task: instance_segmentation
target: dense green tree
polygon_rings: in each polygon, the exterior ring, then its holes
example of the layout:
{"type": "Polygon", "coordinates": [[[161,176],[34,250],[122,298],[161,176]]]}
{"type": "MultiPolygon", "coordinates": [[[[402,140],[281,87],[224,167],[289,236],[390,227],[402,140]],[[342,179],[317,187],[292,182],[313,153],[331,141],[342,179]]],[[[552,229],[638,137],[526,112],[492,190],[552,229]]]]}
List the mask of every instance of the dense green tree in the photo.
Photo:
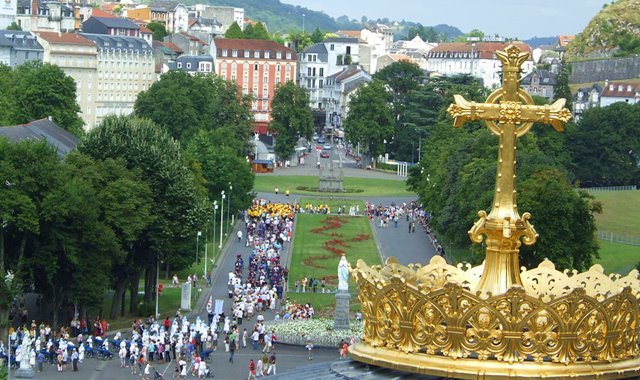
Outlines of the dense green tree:
{"type": "Polygon", "coordinates": [[[410,40],[418,36],[425,42],[442,42],[447,38],[443,34],[439,33],[432,27],[425,27],[420,23],[415,27],[410,28],[408,32],[408,39],[410,40]]]}
{"type": "Polygon", "coordinates": [[[248,149],[248,142],[251,136],[253,120],[251,109],[251,98],[242,94],[238,86],[217,76],[205,75],[191,75],[182,71],[172,71],[165,74],[146,91],[139,94],[134,107],[136,115],[151,119],[157,124],[166,128],[174,138],[183,141],[190,139],[199,130],[213,130],[221,128],[233,132],[228,136],[237,139],[233,146],[239,146],[238,153],[244,155],[248,149]]]}
{"type": "Polygon", "coordinates": [[[300,31],[290,32],[287,37],[287,40],[291,43],[293,47],[297,52],[301,52],[305,50],[305,49],[313,44],[311,37],[309,33],[300,31]]]}
{"type": "Polygon", "coordinates": [[[384,153],[384,140],[390,141],[393,135],[394,120],[391,105],[391,96],[386,90],[385,85],[382,81],[374,79],[370,84],[360,87],[351,99],[349,112],[344,122],[345,138],[354,145],[359,144],[367,148],[368,153],[374,158],[384,153]]]}
{"type": "Polygon", "coordinates": [[[250,25],[252,24],[247,24],[244,31],[244,38],[249,39],[269,40],[271,37],[266,29],[266,28],[262,22],[258,22],[255,26],[250,25]]]}
{"type": "Polygon", "coordinates": [[[233,187],[233,193],[231,199],[231,212],[245,209],[250,206],[254,196],[252,191],[254,182],[254,175],[248,162],[243,156],[239,156],[233,148],[226,146],[218,140],[217,130],[213,132],[199,131],[186,148],[187,154],[195,159],[201,166],[202,175],[205,181],[205,186],[209,199],[218,199],[222,190],[228,191],[228,184],[231,183],[233,187]]]}
{"type": "Polygon", "coordinates": [[[567,130],[568,140],[567,146],[573,159],[573,169],[581,186],[611,186],[640,184],[640,104],[632,105],[622,102],[618,102],[606,107],[589,109],[583,115],[579,123],[567,130]]]}
{"type": "Polygon", "coordinates": [[[572,99],[573,97],[572,92],[569,86],[570,82],[571,68],[570,64],[567,61],[563,60],[560,68],[560,72],[556,76],[556,83],[554,87],[554,100],[564,98],[566,101],[565,106],[570,110],[572,110],[572,99]]]}
{"type": "Polygon", "coordinates": [[[232,39],[240,39],[244,38],[244,34],[237,22],[233,22],[230,26],[225,33],[225,38],[232,39]]]}
{"type": "Polygon", "coordinates": [[[10,67],[0,63],[0,88],[4,89],[0,93],[0,126],[5,126],[13,124],[13,113],[15,109],[14,101],[15,100],[12,94],[14,90],[14,81],[13,72],[10,67]]]}
{"type": "Polygon", "coordinates": [[[285,160],[290,158],[294,154],[294,150],[299,138],[310,139],[313,132],[313,118],[311,110],[309,106],[309,96],[306,90],[296,85],[292,80],[282,85],[279,85],[276,89],[272,103],[272,119],[269,125],[269,131],[276,136],[275,151],[276,155],[281,159],[285,160]]]}
{"type": "Polygon", "coordinates": [[[83,133],[83,121],[78,115],[81,111],[76,101],[76,85],[74,79],[68,76],[57,66],[49,64],[44,64],[38,61],[30,61],[17,67],[12,74],[14,78],[12,88],[8,89],[13,99],[14,110],[12,120],[13,124],[24,123],[52,116],[53,120],[61,127],[80,137],[83,133]]]}
{"type": "Polygon", "coordinates": [[[14,20],[6,29],[6,30],[21,31],[22,31],[22,29],[14,20]]]}
{"type": "Polygon", "coordinates": [[[192,251],[189,243],[194,233],[208,217],[208,208],[204,199],[199,192],[193,175],[183,157],[179,144],[165,131],[151,121],[129,117],[107,117],[100,126],[92,130],[80,144],[79,150],[97,159],[111,158],[124,160],[129,169],[138,169],[152,191],[150,199],[154,206],[151,210],[152,221],[132,247],[134,252],[128,284],[131,292],[130,312],[135,313],[137,309],[137,291],[141,270],[145,270],[145,302],[150,302],[153,292],[153,280],[156,274],[156,260],[161,259],[170,260],[173,256],[180,257],[190,256],[192,251]]]}
{"type": "Polygon", "coordinates": [[[324,35],[318,27],[317,26],[311,36],[311,41],[314,43],[319,43],[323,41],[324,39],[324,35]]]}
{"type": "Polygon", "coordinates": [[[149,23],[148,23],[146,27],[153,32],[153,36],[152,37],[154,41],[163,41],[164,38],[169,35],[165,27],[162,23],[154,21],[153,21],[149,23]]]}

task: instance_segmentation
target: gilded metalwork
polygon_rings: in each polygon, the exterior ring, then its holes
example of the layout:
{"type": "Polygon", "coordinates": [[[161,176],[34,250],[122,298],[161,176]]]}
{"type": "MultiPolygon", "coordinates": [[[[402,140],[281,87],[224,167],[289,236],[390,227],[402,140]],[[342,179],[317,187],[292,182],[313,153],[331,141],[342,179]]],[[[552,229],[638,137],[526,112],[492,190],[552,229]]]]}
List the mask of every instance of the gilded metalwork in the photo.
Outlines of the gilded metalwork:
{"type": "Polygon", "coordinates": [[[625,276],[606,275],[601,266],[596,265],[583,273],[556,270],[552,262],[545,260],[536,269],[519,268],[518,256],[520,244],[533,245],[538,237],[528,213],[520,215],[517,208],[515,184],[516,140],[527,132],[535,122],[549,124],[559,132],[571,116],[562,99],[550,105],[536,106],[529,95],[519,87],[520,66],[528,57],[515,46],[496,53],[503,65],[503,87],[493,92],[484,103],[469,102],[457,94],[449,110],[456,128],[469,121],[483,120],[500,141],[496,184],[491,212],[479,211],[477,220],[469,232],[470,239],[477,243],[486,242],[486,260],[482,266],[450,265],[437,255],[426,265],[401,266],[395,258],[388,258],[385,265],[370,267],[360,260],[350,273],[358,285],[364,325],[362,342],[350,348],[350,355],[360,361],[397,369],[446,377],[467,378],[504,378],[541,377],[549,379],[562,379],[566,377],[599,378],[622,378],[640,375],[639,327],[640,283],[637,269],[625,276]]]}

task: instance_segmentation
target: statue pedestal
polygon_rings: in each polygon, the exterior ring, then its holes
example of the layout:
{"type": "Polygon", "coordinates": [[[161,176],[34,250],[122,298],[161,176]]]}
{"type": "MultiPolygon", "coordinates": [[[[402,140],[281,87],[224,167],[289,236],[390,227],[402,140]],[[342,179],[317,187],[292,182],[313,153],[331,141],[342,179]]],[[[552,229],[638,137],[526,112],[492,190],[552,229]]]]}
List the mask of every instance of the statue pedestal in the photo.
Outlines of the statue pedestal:
{"type": "Polygon", "coordinates": [[[34,378],[35,374],[33,369],[32,369],[30,365],[27,365],[27,366],[18,368],[15,373],[15,377],[18,378],[29,379],[34,378]]]}
{"type": "Polygon", "coordinates": [[[347,330],[351,327],[349,326],[350,306],[350,300],[351,296],[347,290],[338,290],[335,296],[336,300],[336,304],[334,326],[334,330],[347,330]]]}
{"type": "Polygon", "coordinates": [[[181,295],[181,310],[191,311],[191,296],[192,286],[189,282],[182,284],[181,295]]]}

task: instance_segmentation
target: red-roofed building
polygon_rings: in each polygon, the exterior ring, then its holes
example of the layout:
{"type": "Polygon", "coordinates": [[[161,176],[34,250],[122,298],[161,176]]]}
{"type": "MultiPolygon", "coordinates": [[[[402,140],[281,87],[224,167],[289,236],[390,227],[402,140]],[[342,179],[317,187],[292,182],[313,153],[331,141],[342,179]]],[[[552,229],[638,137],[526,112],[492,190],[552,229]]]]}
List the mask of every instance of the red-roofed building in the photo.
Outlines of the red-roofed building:
{"type": "Polygon", "coordinates": [[[635,104],[640,102],[640,83],[636,82],[632,83],[612,82],[606,82],[604,87],[600,96],[600,106],[605,107],[617,102],[625,102],[631,104],[635,104]]]}
{"type": "Polygon", "coordinates": [[[243,94],[253,94],[254,100],[252,106],[255,122],[255,132],[266,135],[268,124],[271,120],[271,102],[277,85],[296,79],[297,56],[294,50],[269,40],[236,39],[213,39],[211,52],[214,58],[215,72],[224,79],[235,81],[242,90],[243,94]]]}
{"type": "Polygon", "coordinates": [[[119,17],[112,13],[105,11],[99,8],[94,8],[91,13],[92,16],[97,17],[110,18],[119,17]]]}
{"type": "MultiPolygon", "coordinates": [[[[443,75],[452,75],[467,74],[482,79],[485,86],[490,88],[501,86],[501,80],[500,73],[502,69],[501,62],[496,58],[495,51],[502,50],[512,43],[492,42],[478,42],[476,43],[442,43],[432,49],[427,56],[427,70],[443,75]]],[[[529,53],[529,57],[522,66],[523,76],[529,74],[533,69],[534,64],[531,55],[532,50],[530,46],[521,42],[515,42],[514,44],[524,51],[529,53]]]]}
{"type": "Polygon", "coordinates": [[[575,39],[575,35],[560,35],[559,34],[558,39],[556,46],[558,48],[567,48],[568,44],[575,39]]]}

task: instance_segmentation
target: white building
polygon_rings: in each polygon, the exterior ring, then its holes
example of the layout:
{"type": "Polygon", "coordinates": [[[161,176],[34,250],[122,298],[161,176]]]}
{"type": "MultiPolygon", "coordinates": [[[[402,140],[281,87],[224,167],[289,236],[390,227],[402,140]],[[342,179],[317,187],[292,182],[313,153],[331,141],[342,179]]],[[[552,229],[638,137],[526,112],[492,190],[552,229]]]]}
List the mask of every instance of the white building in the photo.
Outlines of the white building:
{"type": "Polygon", "coordinates": [[[245,12],[244,8],[221,6],[215,6],[203,4],[196,4],[188,7],[189,15],[190,18],[195,18],[216,19],[221,24],[222,34],[235,22],[239,25],[241,29],[244,29],[245,12]]]}
{"type": "Polygon", "coordinates": [[[358,40],[354,38],[329,38],[322,42],[312,45],[300,54],[299,61],[300,60],[298,80],[299,85],[309,91],[311,109],[323,109],[324,87],[327,77],[343,70],[343,68],[352,64],[358,63],[360,58],[359,51],[360,46],[358,40]]]}
{"type": "Polygon", "coordinates": [[[340,30],[335,33],[340,36],[348,38],[355,38],[359,40],[360,44],[360,58],[358,61],[365,70],[372,74],[377,71],[377,62],[378,58],[386,54],[391,50],[393,43],[393,30],[385,25],[378,24],[359,30],[340,30]]]}
{"type": "Polygon", "coordinates": [[[0,30],[6,29],[11,24],[16,21],[17,7],[17,0],[5,0],[0,3],[0,30]]]}
{"type": "MultiPolygon", "coordinates": [[[[495,51],[502,50],[508,46],[508,43],[491,42],[480,42],[476,43],[443,43],[432,49],[427,56],[427,70],[443,75],[452,75],[467,74],[481,79],[486,87],[493,88],[501,85],[501,75],[502,65],[495,55],[495,51]]],[[[515,43],[521,50],[530,53],[529,58],[524,63],[522,67],[522,75],[528,75],[533,69],[533,61],[531,55],[532,50],[529,45],[522,43],[515,43]]]]}
{"type": "Polygon", "coordinates": [[[98,125],[107,115],[127,115],[132,113],[138,93],[148,90],[156,79],[155,70],[154,49],[142,38],[93,34],[82,34],[82,36],[91,41],[97,49],[97,83],[94,87],[95,110],[95,120],[94,125],[98,125]]]}
{"type": "Polygon", "coordinates": [[[17,23],[23,31],[39,31],[62,32],[73,32],[75,29],[75,21],[72,6],[55,1],[27,0],[18,0],[16,20],[17,23]]]}
{"type": "Polygon", "coordinates": [[[630,104],[635,104],[640,102],[640,84],[636,82],[636,83],[607,82],[602,91],[600,98],[600,106],[605,107],[618,102],[624,102],[630,104]]]}
{"type": "Polygon", "coordinates": [[[58,65],[66,74],[74,79],[76,84],[76,99],[81,111],[81,116],[85,124],[85,129],[89,130],[95,126],[95,91],[97,84],[97,49],[94,43],[80,34],[72,33],[44,32],[35,32],[38,41],[44,49],[43,62],[58,65]]]}
{"type": "Polygon", "coordinates": [[[188,24],[189,18],[186,6],[176,1],[172,1],[156,0],[151,3],[150,7],[152,20],[157,20],[165,25],[166,31],[170,33],[186,32],[188,29],[188,24]]]}
{"type": "Polygon", "coordinates": [[[323,108],[326,112],[327,118],[327,124],[334,128],[334,137],[341,137],[337,130],[342,126],[342,120],[347,116],[349,109],[349,103],[352,96],[358,88],[372,81],[371,75],[358,66],[353,65],[343,67],[342,71],[336,73],[326,78],[326,84],[324,88],[324,97],[322,98],[323,108]]]}

